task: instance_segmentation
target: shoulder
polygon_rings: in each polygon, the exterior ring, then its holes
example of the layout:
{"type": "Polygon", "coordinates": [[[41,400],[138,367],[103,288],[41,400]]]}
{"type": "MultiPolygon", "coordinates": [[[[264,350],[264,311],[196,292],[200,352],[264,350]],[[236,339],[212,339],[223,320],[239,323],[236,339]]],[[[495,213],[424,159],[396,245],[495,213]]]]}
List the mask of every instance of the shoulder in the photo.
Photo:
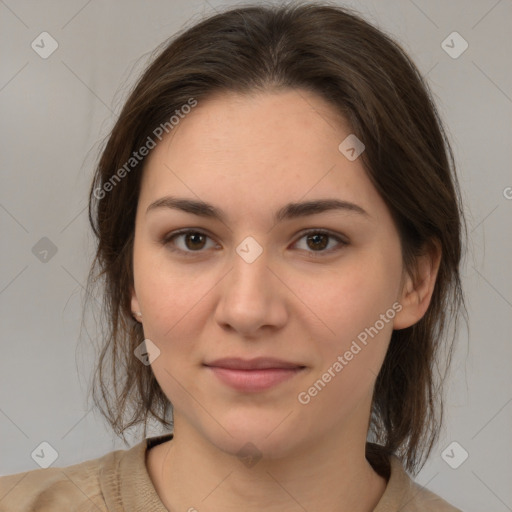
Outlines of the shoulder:
{"type": "Polygon", "coordinates": [[[101,457],[70,466],[30,470],[25,472],[0,477],[0,512],[58,512],[62,511],[71,512],[77,510],[83,511],[108,512],[102,490],[102,480],[106,474],[115,472],[115,468],[118,460],[126,450],[116,450],[101,457]]]}
{"type": "Polygon", "coordinates": [[[414,512],[418,511],[447,512],[462,512],[461,510],[455,507],[434,493],[414,482],[411,482],[410,501],[407,510],[414,512]]]}
{"type": "MultiPolygon", "coordinates": [[[[385,492],[383,497],[382,504],[386,506],[391,503],[403,512],[463,512],[439,496],[430,491],[426,488],[413,481],[404,468],[399,459],[395,456],[391,456],[389,460],[390,464],[390,478],[385,492]]],[[[374,512],[380,512],[381,508],[377,507],[374,512]]],[[[390,508],[389,510],[396,510],[394,508],[390,508]]],[[[388,510],[386,507],[381,510],[388,510]]]]}

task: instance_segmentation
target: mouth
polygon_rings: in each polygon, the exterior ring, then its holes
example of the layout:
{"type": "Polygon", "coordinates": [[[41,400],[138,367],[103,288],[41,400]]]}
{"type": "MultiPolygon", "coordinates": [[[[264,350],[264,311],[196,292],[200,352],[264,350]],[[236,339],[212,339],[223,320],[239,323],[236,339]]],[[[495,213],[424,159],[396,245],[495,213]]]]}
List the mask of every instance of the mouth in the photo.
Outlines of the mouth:
{"type": "Polygon", "coordinates": [[[276,386],[281,383],[290,379],[306,369],[304,365],[272,358],[258,358],[250,360],[246,360],[238,358],[225,358],[203,364],[221,383],[241,392],[259,392],[267,390],[276,386]]]}

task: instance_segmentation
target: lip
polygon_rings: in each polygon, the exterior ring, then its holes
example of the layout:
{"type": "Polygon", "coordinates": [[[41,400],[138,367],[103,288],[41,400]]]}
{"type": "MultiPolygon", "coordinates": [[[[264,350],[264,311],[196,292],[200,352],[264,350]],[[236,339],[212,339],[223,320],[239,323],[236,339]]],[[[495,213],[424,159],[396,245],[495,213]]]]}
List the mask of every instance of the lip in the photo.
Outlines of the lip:
{"type": "Polygon", "coordinates": [[[259,358],[248,360],[237,358],[225,358],[213,361],[204,365],[209,370],[223,383],[241,392],[260,392],[272,388],[285,381],[290,379],[305,369],[306,366],[273,358],[259,358]]]}
{"type": "Polygon", "coordinates": [[[235,358],[221,358],[205,364],[207,366],[212,367],[216,367],[235,370],[252,370],[275,369],[294,369],[304,367],[303,365],[270,357],[259,357],[251,359],[235,358]]]}

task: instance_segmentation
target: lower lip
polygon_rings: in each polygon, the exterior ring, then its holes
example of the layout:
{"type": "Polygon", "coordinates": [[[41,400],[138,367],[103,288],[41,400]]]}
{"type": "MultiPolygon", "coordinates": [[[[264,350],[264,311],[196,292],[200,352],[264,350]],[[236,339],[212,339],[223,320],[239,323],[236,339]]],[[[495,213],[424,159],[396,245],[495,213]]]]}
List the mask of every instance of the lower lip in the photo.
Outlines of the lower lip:
{"type": "Polygon", "coordinates": [[[207,367],[212,371],[221,382],[239,391],[246,392],[260,392],[271,388],[293,377],[303,370],[303,368],[281,368],[254,370],[237,370],[218,367],[207,367]]]}

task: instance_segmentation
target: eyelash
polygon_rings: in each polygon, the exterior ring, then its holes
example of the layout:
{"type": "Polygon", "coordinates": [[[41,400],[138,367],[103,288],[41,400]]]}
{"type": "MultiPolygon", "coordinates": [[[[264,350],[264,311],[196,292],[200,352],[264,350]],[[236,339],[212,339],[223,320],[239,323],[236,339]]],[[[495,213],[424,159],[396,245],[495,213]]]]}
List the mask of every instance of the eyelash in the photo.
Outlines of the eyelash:
{"type": "MultiPolygon", "coordinates": [[[[197,229],[184,229],[182,230],[170,233],[164,236],[161,241],[162,245],[166,246],[171,251],[183,254],[187,257],[194,257],[204,252],[203,250],[191,251],[186,251],[172,247],[171,242],[180,236],[191,234],[198,234],[211,239],[211,237],[202,231],[197,229]]],[[[322,229],[310,229],[310,230],[303,232],[294,244],[303,238],[309,235],[316,234],[324,235],[336,240],[340,246],[326,250],[314,251],[305,251],[314,257],[322,257],[327,254],[328,255],[350,244],[337,235],[329,231],[322,229]]]]}

